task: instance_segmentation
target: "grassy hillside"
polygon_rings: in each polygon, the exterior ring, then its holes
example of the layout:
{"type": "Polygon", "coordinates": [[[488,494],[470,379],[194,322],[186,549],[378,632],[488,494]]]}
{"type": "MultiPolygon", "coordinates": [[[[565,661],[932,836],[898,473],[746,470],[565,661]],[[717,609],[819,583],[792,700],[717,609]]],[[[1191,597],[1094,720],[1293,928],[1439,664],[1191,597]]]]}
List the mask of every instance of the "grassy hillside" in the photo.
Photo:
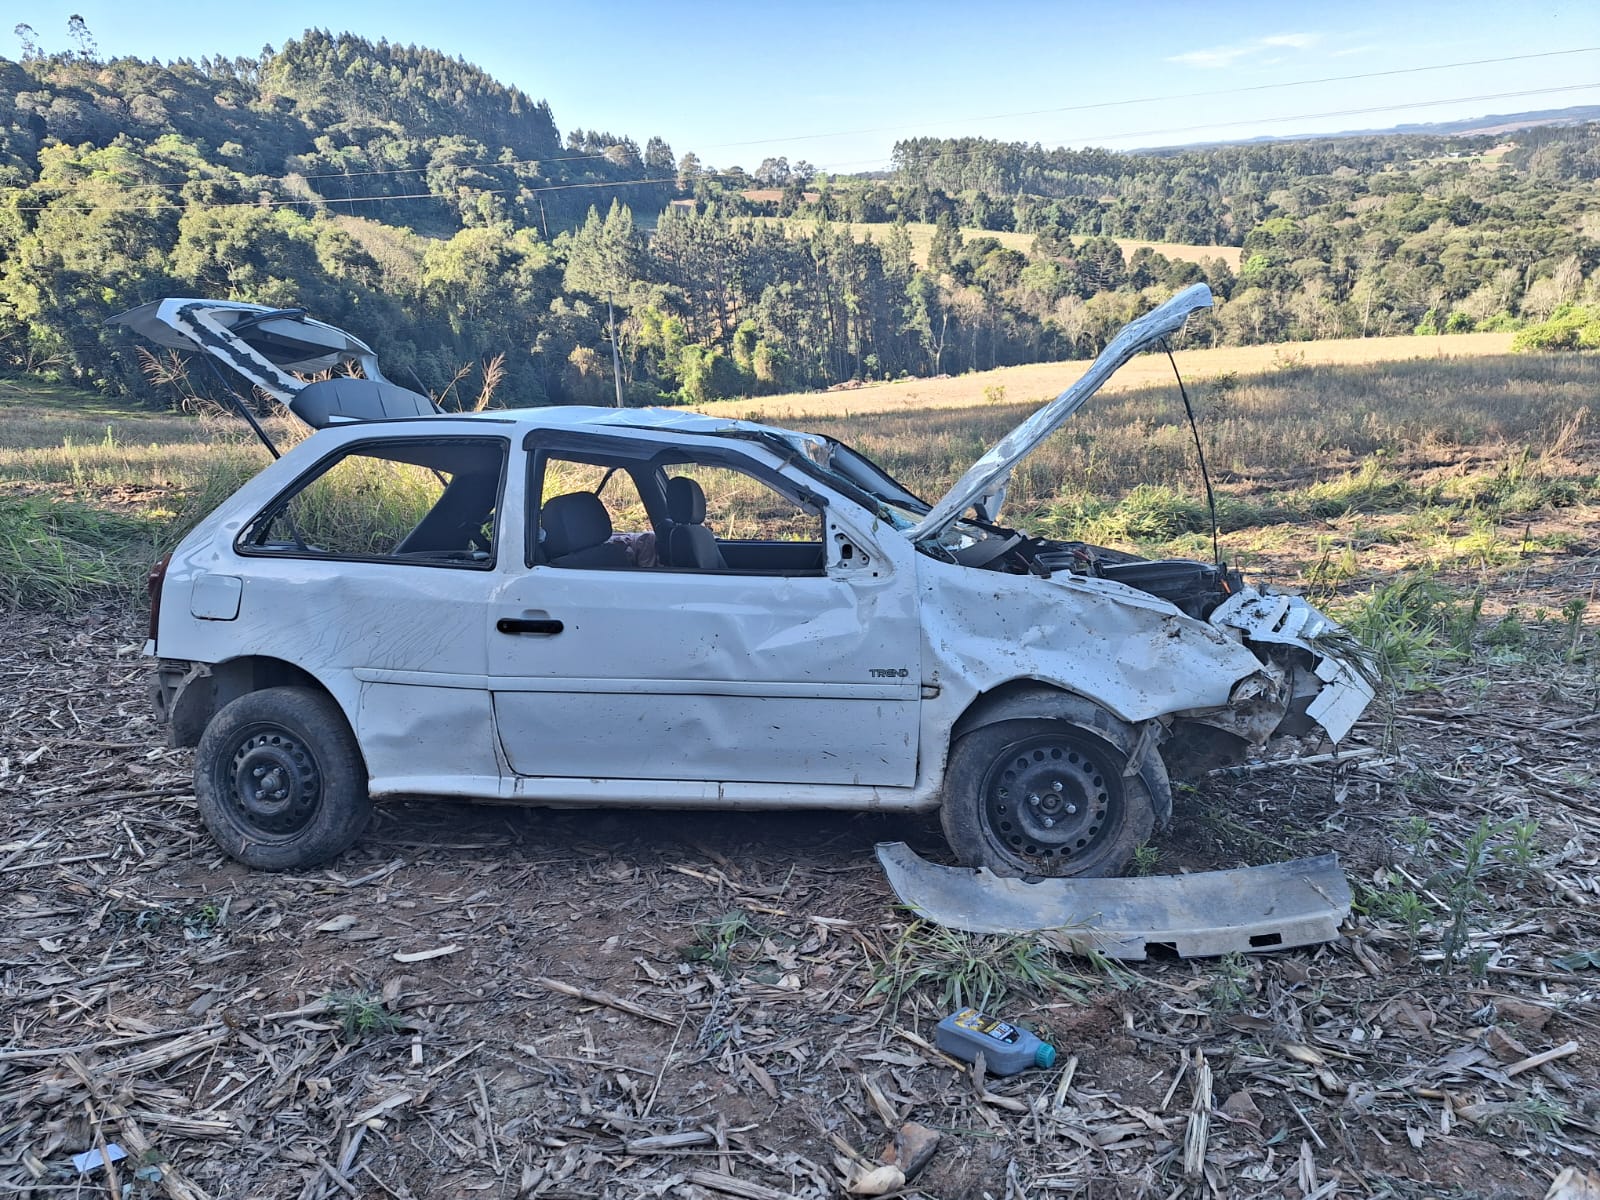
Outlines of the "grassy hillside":
{"type": "MultiPolygon", "coordinates": [[[[1578,354],[1505,357],[1499,334],[1309,346],[1275,358],[1228,349],[1181,356],[1213,472],[1231,554],[1276,559],[1286,581],[1326,585],[1331,569],[1347,580],[1407,567],[1504,566],[1523,555],[1583,541],[1599,468],[1586,435],[1588,406],[1600,391],[1600,358],[1578,354]],[[1365,361],[1322,366],[1312,355],[1366,355],[1365,361]]],[[[135,589],[149,558],[267,461],[265,453],[236,418],[154,414],[54,388],[7,386],[0,390],[0,508],[5,525],[0,604],[61,603],[78,594],[135,589]]],[[[1023,463],[1015,477],[1005,517],[1037,531],[1160,553],[1207,555],[1205,514],[1188,429],[1164,359],[1146,355],[1023,463]]],[[[984,450],[1082,367],[1059,363],[966,377],[712,406],[712,411],[765,417],[836,435],[872,455],[924,496],[938,496],[984,450]]],[[[301,430],[285,419],[274,423],[278,436],[293,440],[301,430]]]]}

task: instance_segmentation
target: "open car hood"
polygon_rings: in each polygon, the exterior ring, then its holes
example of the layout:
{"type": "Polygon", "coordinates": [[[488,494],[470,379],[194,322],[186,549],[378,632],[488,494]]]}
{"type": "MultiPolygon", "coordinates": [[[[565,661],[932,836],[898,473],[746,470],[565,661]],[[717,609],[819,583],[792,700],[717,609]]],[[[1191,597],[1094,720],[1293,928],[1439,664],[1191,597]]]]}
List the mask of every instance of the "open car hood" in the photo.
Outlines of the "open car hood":
{"type": "Polygon", "coordinates": [[[364,342],[331,325],[309,318],[301,309],[274,309],[263,305],[194,298],[168,298],[135,308],[109,319],[166,348],[206,354],[268,393],[314,429],[347,422],[422,415],[439,411],[430,398],[390,382],[380,372],[374,352],[364,342]],[[360,367],[361,377],[344,376],[309,382],[295,374],[317,374],[351,363],[360,367]]]}
{"type": "Polygon", "coordinates": [[[1194,284],[1143,316],[1129,323],[1114,337],[1081,378],[1047,404],[1037,410],[981,456],[908,534],[915,543],[935,538],[974,504],[984,504],[988,520],[998,517],[998,505],[990,499],[1001,496],[1013,467],[1053,432],[1133,356],[1182,328],[1191,312],[1212,306],[1212,294],[1206,284],[1194,284]]]}

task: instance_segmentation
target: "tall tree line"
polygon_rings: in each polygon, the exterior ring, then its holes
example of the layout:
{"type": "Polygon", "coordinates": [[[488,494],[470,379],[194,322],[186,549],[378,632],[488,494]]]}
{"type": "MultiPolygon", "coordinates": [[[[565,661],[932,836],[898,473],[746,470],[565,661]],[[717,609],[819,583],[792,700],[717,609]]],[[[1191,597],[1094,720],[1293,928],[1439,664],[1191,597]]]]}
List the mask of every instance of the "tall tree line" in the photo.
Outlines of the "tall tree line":
{"type": "Polygon", "coordinates": [[[562,136],[547,105],[439,52],[315,30],[259,57],[158,63],[97,57],[86,28],[75,29],[76,51],[47,53],[28,40],[21,61],[0,60],[0,370],[34,371],[116,391],[148,391],[148,363],[104,317],[161,295],[200,294],[305,308],[372,341],[390,373],[448,399],[495,359],[504,403],[608,402],[614,390],[608,306],[616,311],[617,356],[630,403],[695,400],[1093,354],[1121,324],[1197,278],[1210,283],[1220,303],[1187,334],[1197,344],[1512,327],[1600,300],[1600,125],[1528,130],[1504,140],[1403,135],[1131,154],[964,139],[918,139],[897,144],[891,173],[831,178],[809,164],[766,158],[754,171],[712,167],[664,142],[578,127],[562,136]],[[1216,256],[1125,250],[1117,238],[1240,247],[1237,271],[1216,256]],[[914,254],[911,221],[932,224],[931,246],[914,254]]]}

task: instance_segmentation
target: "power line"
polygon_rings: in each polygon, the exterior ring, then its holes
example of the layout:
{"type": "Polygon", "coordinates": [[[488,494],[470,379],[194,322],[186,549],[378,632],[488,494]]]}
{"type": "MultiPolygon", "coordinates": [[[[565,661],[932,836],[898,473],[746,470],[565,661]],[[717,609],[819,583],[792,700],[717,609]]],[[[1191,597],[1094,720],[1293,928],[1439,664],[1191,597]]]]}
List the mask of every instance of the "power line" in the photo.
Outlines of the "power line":
{"type": "Polygon", "coordinates": [[[1258,124],[1267,124],[1398,111],[1456,103],[1466,103],[1600,89],[1600,83],[1587,83],[1495,93],[1488,93],[1395,105],[1391,104],[1352,108],[1317,113],[1208,123],[1166,130],[1138,131],[1115,135],[1095,135],[1099,137],[1145,137],[1258,124]]]}
{"type": "MultiPolygon", "coordinates": [[[[432,165],[423,167],[383,169],[365,171],[320,173],[312,175],[290,172],[282,176],[268,177],[279,183],[293,175],[303,180],[348,179],[377,176],[397,176],[423,173],[435,169],[432,165]]],[[[445,165],[479,170],[605,159],[610,161],[610,156],[604,153],[501,161],[489,163],[476,162],[445,165]]],[[[210,182],[233,183],[241,181],[222,177],[214,176],[176,182],[153,182],[130,184],[120,190],[126,191],[179,189],[195,182],[210,182]]],[[[23,191],[28,188],[0,188],[0,193],[23,191]]],[[[157,165],[147,154],[138,154],[143,161],[157,165]]],[[[35,184],[32,187],[50,187],[59,185],[35,184]]],[[[256,178],[241,173],[241,180],[256,178]]],[[[63,191],[72,189],[62,186],[63,191]]]]}
{"type": "MultiPolygon", "coordinates": [[[[1445,104],[1462,103],[1600,89],[1600,83],[1586,83],[1498,93],[1492,93],[1308,113],[1274,117],[1257,117],[1232,121],[1217,121],[1196,125],[1147,130],[1107,132],[1079,136],[1073,140],[1086,144],[1102,139],[1140,137],[1159,137],[1207,130],[1311,120],[1433,107],[1445,104]]],[[[857,166],[867,163],[883,163],[881,156],[869,159],[848,160],[838,165],[857,166]]]]}
{"type": "MultiPolygon", "coordinates": [[[[1345,75],[1195,92],[1138,97],[980,116],[940,119],[944,124],[960,124],[1121,107],[1143,104],[1254,93],[1281,89],[1422,73],[1452,69],[1600,52],[1600,46],[1567,49],[1345,75]]],[[[925,128],[936,122],[920,122],[915,125],[886,126],[716,144],[704,148],[710,150],[892,132],[912,128],[925,128]]]]}
{"type": "MultiPolygon", "coordinates": [[[[1563,57],[1600,52],[1599,46],[1574,48],[1486,58],[1230,88],[1119,99],[996,114],[942,119],[944,123],[957,125],[1043,115],[1110,109],[1145,104],[1257,93],[1292,88],[1391,77],[1489,65],[1563,57]]],[[[1562,88],[1539,89],[1466,98],[1381,106],[1291,117],[1215,123],[1160,130],[1097,134],[1081,139],[1161,136],[1209,128],[1218,128],[1413,108],[1437,104],[1580,90],[1587,84],[1562,88]]],[[[718,143],[703,148],[708,150],[763,146],[931,127],[931,121],[911,125],[888,126],[718,143]]],[[[490,169],[610,158],[606,152],[461,165],[471,168],[490,169]]],[[[302,175],[305,180],[391,176],[426,173],[432,166],[302,175]]],[[[172,183],[145,183],[129,185],[126,190],[153,190],[181,188],[191,181],[172,183]]],[[[858,159],[837,164],[846,166],[883,161],[879,159],[858,159]]]]}
{"type": "MultiPolygon", "coordinates": [[[[471,163],[458,165],[483,169],[535,165],[603,159],[611,160],[609,154],[601,152],[588,154],[553,157],[538,157],[520,160],[497,161],[492,163],[471,163]]],[[[430,166],[411,168],[377,169],[367,171],[345,172],[335,172],[300,176],[306,180],[384,175],[399,175],[421,173],[434,168],[430,166]]]]}
{"type": "MultiPolygon", "coordinates": [[[[1076,140],[1087,144],[1100,139],[1139,137],[1163,137],[1201,131],[1401,111],[1445,105],[1563,93],[1600,88],[1600,84],[1587,83],[1495,93],[1490,93],[1288,115],[1213,122],[1182,127],[1081,135],[1076,140]]],[[[164,204],[141,204],[125,206],[123,210],[172,210],[246,208],[270,208],[309,204],[333,206],[424,199],[446,200],[455,198],[447,193],[424,192],[381,196],[333,198],[319,196],[263,201],[208,202],[198,201],[164,204]]],[[[471,190],[475,194],[497,195],[527,192],[531,194],[582,189],[627,187],[677,182],[676,177],[586,182],[471,190]]],[[[426,168],[389,171],[351,172],[348,177],[410,174],[426,168]]],[[[882,157],[868,159],[847,160],[839,166],[883,165],[882,157]]],[[[134,184],[120,190],[127,194],[152,187],[180,187],[186,184],[158,185],[134,184]]],[[[304,180],[347,178],[343,172],[316,176],[300,176],[304,180]]],[[[607,157],[603,154],[576,156],[567,160],[522,160],[526,162],[548,162],[607,157]]],[[[732,178],[732,172],[704,171],[701,175],[716,178],[732,178]]],[[[47,205],[18,207],[21,212],[43,212],[47,205]]],[[[240,180],[211,180],[248,186],[248,176],[240,180]]],[[[57,188],[65,196],[77,191],[78,187],[57,188]]],[[[28,186],[0,190],[21,193],[29,190],[28,186]]],[[[1548,52],[1552,54],[1592,52],[1593,47],[1580,51],[1548,52]]],[[[1128,101],[1081,107],[1103,107],[1128,101]]],[[[938,158],[965,157],[943,153],[938,158]]],[[[55,185],[36,184],[30,187],[51,187],[55,185]]],[[[1413,68],[1418,71],[1442,68],[1413,68]]],[[[274,180],[281,187],[285,179],[274,180]]],[[[514,163],[492,164],[508,167],[514,163]]],[[[1529,55],[1518,58],[1549,56],[1529,55]]]]}

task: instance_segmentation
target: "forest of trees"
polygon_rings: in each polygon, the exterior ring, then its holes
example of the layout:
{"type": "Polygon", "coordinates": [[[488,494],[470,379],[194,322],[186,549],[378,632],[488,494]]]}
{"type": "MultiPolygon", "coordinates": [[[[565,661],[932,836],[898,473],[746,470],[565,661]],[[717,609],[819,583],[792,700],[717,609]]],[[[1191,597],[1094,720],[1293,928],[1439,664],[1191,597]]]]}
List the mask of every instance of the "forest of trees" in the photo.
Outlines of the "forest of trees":
{"type": "Polygon", "coordinates": [[[891,172],[838,178],[781,158],[718,170],[664,142],[578,128],[561,137],[548,106],[439,52],[314,31],[254,59],[155,62],[100,58],[80,25],[73,52],[44,52],[27,27],[20,60],[0,59],[0,370],[60,377],[117,392],[148,393],[147,362],[104,318],[161,295],[204,295],[302,307],[371,341],[390,374],[442,396],[461,372],[502,356],[500,403],[608,402],[614,389],[605,309],[613,303],[624,390],[630,404],[694,400],[1093,354],[1120,325],[1192,280],[1208,280],[1220,303],[1185,336],[1197,344],[1503,328],[1569,316],[1600,300],[1600,124],[1540,127],[1500,138],[1409,135],[1263,143],[1145,154],[1059,149],[975,139],[918,139],[896,144],[891,172]],[[1116,238],[1242,247],[1240,268],[1121,250],[1116,238]],[[906,221],[936,224],[927,262],[916,260],[906,221]],[[986,233],[1031,234],[1027,253],[986,233]]]}

